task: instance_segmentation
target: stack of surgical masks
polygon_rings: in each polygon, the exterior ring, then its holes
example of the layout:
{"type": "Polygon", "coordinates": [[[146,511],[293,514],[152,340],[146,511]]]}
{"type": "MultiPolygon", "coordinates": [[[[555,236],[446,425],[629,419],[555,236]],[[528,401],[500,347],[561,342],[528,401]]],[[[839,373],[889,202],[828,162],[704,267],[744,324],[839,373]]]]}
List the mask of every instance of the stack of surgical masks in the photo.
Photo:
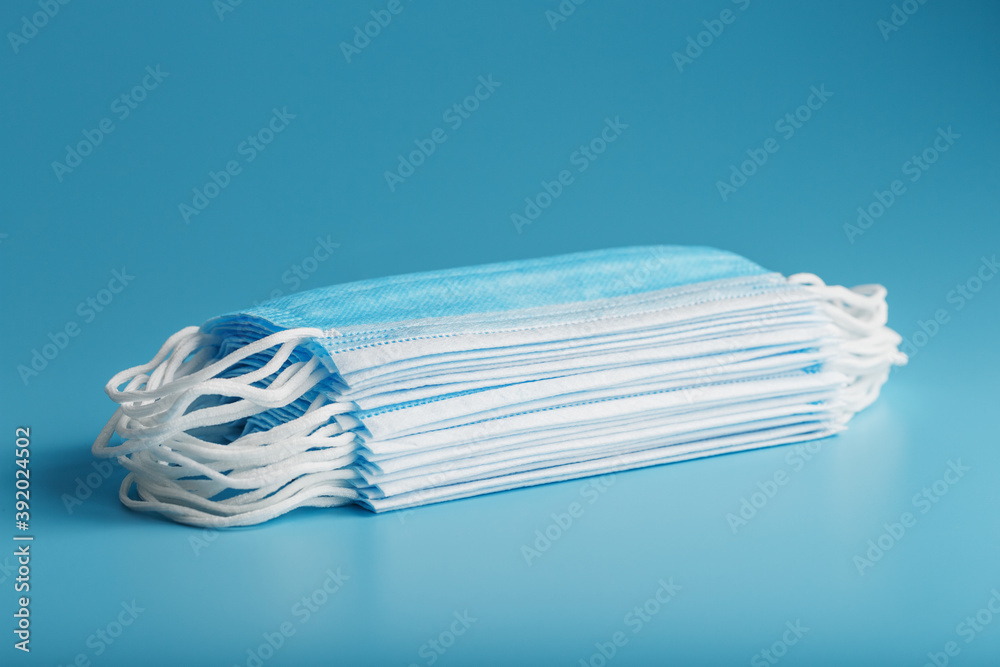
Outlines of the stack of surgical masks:
{"type": "Polygon", "coordinates": [[[176,521],[205,526],[247,525],[270,519],[297,507],[355,504],[380,512],[551,482],[825,437],[842,430],[854,413],[874,402],[893,365],[905,363],[898,335],[887,328],[886,289],[872,284],[849,289],[827,285],[811,274],[783,277],[732,253],[701,247],[660,246],[617,249],[363,281],[299,293],[184,329],[169,338],[152,361],[112,377],[106,392],[120,406],[93,446],[96,456],[115,457],[129,471],[119,493],[130,508],[159,512],[176,521]],[[110,445],[115,432],[124,442],[110,445]]]}

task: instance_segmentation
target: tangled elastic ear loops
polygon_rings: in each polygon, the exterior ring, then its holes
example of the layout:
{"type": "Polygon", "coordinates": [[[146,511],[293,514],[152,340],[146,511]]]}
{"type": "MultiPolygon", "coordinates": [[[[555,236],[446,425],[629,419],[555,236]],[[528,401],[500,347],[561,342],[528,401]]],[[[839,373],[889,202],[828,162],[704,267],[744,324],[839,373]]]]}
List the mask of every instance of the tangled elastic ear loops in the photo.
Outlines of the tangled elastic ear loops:
{"type": "Polygon", "coordinates": [[[350,410],[353,404],[332,400],[319,387],[331,374],[311,352],[292,356],[298,346],[324,333],[316,328],[287,329],[258,339],[219,358],[219,338],[189,326],[170,337],[151,361],[114,375],[105,390],[120,406],[91,447],[96,456],[117,458],[129,471],[119,494],[123,503],[131,508],[165,513],[179,521],[204,525],[244,525],[264,520],[298,506],[344,504],[358,497],[353,484],[357,474],[347,468],[356,458],[355,436],[331,419],[350,410]],[[291,410],[304,400],[309,403],[296,418],[282,418],[277,425],[265,430],[248,430],[244,420],[274,409],[291,410]],[[116,432],[125,442],[112,447],[109,440],[116,432]],[[242,424],[243,433],[232,438],[231,431],[242,424]],[[139,499],[130,496],[133,485],[139,499]]]}
{"type": "Polygon", "coordinates": [[[216,337],[201,332],[195,327],[187,327],[170,337],[150,362],[115,374],[106,387],[106,393],[121,406],[92,445],[94,456],[108,457],[125,455],[157,444],[182,431],[230,422],[290,403],[329,375],[316,358],[282,368],[298,344],[321,333],[318,329],[289,329],[257,340],[215,361],[206,358],[206,351],[218,350],[216,337]],[[232,378],[217,377],[243,360],[280,345],[278,351],[260,368],[232,378]],[[240,398],[240,401],[191,411],[192,404],[201,397],[210,395],[240,398]],[[128,441],[115,447],[109,446],[110,438],[116,431],[128,441]],[[278,376],[266,387],[252,386],[276,372],[278,376]],[[124,382],[126,389],[117,389],[124,382]]]}
{"type": "Polygon", "coordinates": [[[837,356],[827,363],[827,369],[844,374],[849,379],[844,391],[844,402],[856,413],[876,400],[880,389],[893,365],[904,365],[907,361],[906,355],[897,349],[902,337],[887,327],[888,316],[887,291],[882,285],[861,285],[849,289],[842,286],[828,285],[815,274],[799,273],[787,277],[789,283],[803,287],[820,300],[824,313],[831,319],[842,339],[837,344],[837,356]]]}
{"type": "Polygon", "coordinates": [[[150,362],[118,373],[108,383],[105,390],[109,397],[117,403],[154,399],[173,394],[194,386],[207,379],[217,376],[240,361],[278,345],[289,346],[287,351],[274,355],[269,363],[259,370],[264,375],[249,374],[250,381],[255,381],[276,370],[275,365],[280,366],[294,347],[305,340],[324,335],[321,330],[312,328],[289,329],[272,334],[241,347],[213,363],[203,366],[185,368],[187,355],[196,349],[208,346],[217,346],[217,338],[192,326],[181,330],[169,338],[150,362]],[[153,376],[145,376],[146,371],[164,366],[156,382],[149,383],[153,376]],[[162,362],[172,355],[176,355],[165,366],[162,362]],[[119,391],[118,386],[129,383],[124,391],[119,391]]]}
{"type": "Polygon", "coordinates": [[[801,286],[822,300],[826,304],[828,313],[838,325],[849,331],[860,334],[869,334],[882,328],[887,324],[888,308],[886,300],[887,291],[882,285],[861,285],[850,289],[835,285],[826,285],[822,279],[813,274],[799,273],[788,277],[789,283],[801,286]]]}

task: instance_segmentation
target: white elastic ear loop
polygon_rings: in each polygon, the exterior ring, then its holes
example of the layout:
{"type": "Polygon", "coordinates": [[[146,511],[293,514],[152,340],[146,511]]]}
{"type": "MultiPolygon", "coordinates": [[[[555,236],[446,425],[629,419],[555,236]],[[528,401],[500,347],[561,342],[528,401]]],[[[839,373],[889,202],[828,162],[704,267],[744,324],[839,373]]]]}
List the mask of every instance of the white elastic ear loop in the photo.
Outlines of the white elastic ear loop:
{"type": "Polygon", "coordinates": [[[332,403],[268,431],[254,434],[271,436],[269,444],[251,448],[239,445],[239,440],[227,445],[205,443],[185,433],[161,446],[139,452],[130,457],[121,457],[120,461],[128,469],[136,473],[140,481],[146,476],[166,482],[170,480],[188,490],[198,489],[202,497],[210,497],[226,489],[251,489],[274,484],[282,485],[303,474],[326,471],[347,465],[352,461],[356,446],[354,433],[342,431],[336,423],[324,423],[344,406],[332,403]],[[204,476],[215,482],[191,480],[182,483],[179,479],[193,476],[204,476]]]}
{"type": "Polygon", "coordinates": [[[872,328],[881,315],[888,313],[885,299],[887,292],[884,286],[875,284],[860,285],[850,288],[839,285],[828,285],[820,278],[814,274],[806,273],[798,273],[787,277],[789,283],[803,287],[823,301],[859,324],[872,328]]]}
{"type": "Polygon", "coordinates": [[[320,361],[314,358],[308,362],[293,365],[281,373],[268,389],[246,386],[239,378],[207,380],[200,387],[187,391],[183,400],[178,400],[171,409],[155,422],[146,423],[142,420],[134,420],[127,417],[120,422],[117,432],[124,438],[128,438],[132,444],[106,449],[120,453],[135,451],[153,445],[177,433],[197,428],[227,423],[251,416],[268,409],[286,405],[314,387],[319,382],[330,374],[324,369],[317,370],[320,361]],[[192,402],[205,393],[244,398],[232,403],[185,412],[192,402]]]}
{"type": "Polygon", "coordinates": [[[324,476],[335,471],[345,479],[352,479],[353,472],[347,468],[357,459],[356,447],[349,444],[329,450],[309,451],[297,457],[268,467],[230,473],[226,474],[206,465],[195,464],[181,456],[172,456],[169,450],[157,452],[163,459],[145,460],[149,452],[142,452],[129,459],[125,467],[131,471],[140,487],[160,489],[159,495],[170,493],[179,494],[192,494],[211,503],[213,497],[225,491],[234,490],[243,491],[220,502],[230,506],[242,505],[269,496],[297,479],[307,475],[317,475],[324,476]],[[152,467],[165,468],[170,471],[170,478],[157,470],[150,471],[152,467]],[[182,463],[182,469],[170,464],[182,463]],[[196,474],[200,479],[191,479],[196,474]]]}
{"type": "MultiPolygon", "coordinates": [[[[276,517],[298,507],[331,507],[353,503],[360,496],[353,486],[345,486],[346,479],[331,478],[322,483],[300,484],[275,500],[268,498],[266,504],[260,504],[234,514],[217,514],[211,511],[171,502],[164,502],[137,486],[137,492],[142,500],[133,500],[128,493],[134,481],[134,473],[129,473],[123,481],[119,494],[122,503],[133,510],[158,512],[169,516],[176,521],[197,526],[216,528],[253,525],[276,517]]],[[[205,499],[192,495],[187,500],[196,504],[205,499]]],[[[353,471],[346,471],[335,471],[342,476],[353,471]]],[[[215,509],[211,501],[207,501],[206,506],[215,509]]]]}
{"type": "MultiPolygon", "coordinates": [[[[282,343],[294,341],[296,344],[304,340],[323,336],[322,330],[311,328],[296,328],[282,331],[257,340],[236,350],[217,361],[191,374],[155,388],[141,391],[120,391],[116,388],[131,378],[156,366],[173,350],[166,343],[155,358],[147,364],[124,371],[114,376],[107,385],[106,392],[118,404],[131,401],[141,401],[164,396],[186,389],[208,378],[214,377],[245,358],[264,351],[282,343]]],[[[208,339],[213,337],[200,333],[196,327],[187,327],[168,339],[168,343],[179,337],[184,340],[183,334],[187,334],[187,338],[200,335],[208,339]]]]}
{"type": "Polygon", "coordinates": [[[166,470],[157,473],[174,480],[193,475],[203,476],[219,484],[218,492],[224,489],[252,489],[286,482],[308,472],[321,472],[342,466],[334,464],[346,459],[354,450],[354,434],[349,432],[338,438],[329,438],[322,444],[317,440],[307,441],[302,451],[270,464],[250,467],[242,466],[228,473],[221,471],[226,466],[217,462],[210,464],[200,462],[169,448],[160,448],[154,452],[157,458],[152,458],[154,451],[146,450],[127,460],[134,464],[125,466],[133,472],[141,472],[146,464],[165,464],[166,470]],[[146,461],[140,461],[139,456],[148,457],[146,461]],[[323,447],[310,450],[311,447],[323,447]]]}
{"type": "MultiPolygon", "coordinates": [[[[170,413],[179,410],[175,405],[185,397],[191,398],[187,405],[199,396],[209,394],[232,395],[225,393],[224,389],[229,386],[240,387],[262,380],[280,369],[290,356],[297,342],[289,342],[283,344],[269,361],[259,369],[241,375],[236,378],[207,380],[173,394],[155,400],[138,403],[124,403],[123,408],[128,417],[139,418],[150,417],[162,414],[169,418],[170,413]],[[216,390],[217,386],[223,389],[216,390]]],[[[157,368],[147,385],[147,390],[158,388],[159,384],[155,375],[167,365],[164,364],[157,368]]],[[[135,390],[130,384],[126,391],[135,390]]],[[[168,363],[173,361],[176,357],[171,357],[168,363]]],[[[199,353],[208,350],[202,349],[199,353]]],[[[241,396],[247,398],[246,394],[241,396]]]]}
{"type": "Polygon", "coordinates": [[[321,330],[304,328],[288,330],[253,341],[216,360],[221,341],[191,326],[170,337],[151,362],[119,373],[110,382],[106,392],[121,405],[91,447],[97,456],[116,456],[129,471],[120,491],[122,502],[133,509],[166,513],[180,522],[214,526],[247,525],[266,520],[300,506],[334,506],[356,500],[356,473],[348,467],[356,458],[356,436],[330,420],[352,409],[353,404],[331,401],[315,388],[331,375],[316,357],[288,363],[295,349],[302,341],[324,335],[321,330]],[[190,433],[201,428],[230,424],[262,412],[287,406],[309,395],[314,395],[304,414],[266,430],[245,434],[226,444],[204,440],[190,433]],[[218,377],[247,358],[278,346],[264,365],[232,377],[218,377]],[[237,401],[190,410],[202,396],[220,396],[237,401]],[[127,440],[122,445],[110,447],[110,438],[116,431],[127,440]],[[219,500],[210,499],[227,490],[242,492],[219,500]],[[140,499],[129,496],[133,484],[140,499]],[[270,377],[267,386],[254,386],[270,377]]]}
{"type": "MultiPolygon", "coordinates": [[[[230,423],[261,413],[266,407],[248,400],[242,400],[233,403],[197,410],[153,428],[135,427],[127,416],[122,416],[117,426],[117,433],[127,440],[118,446],[108,446],[107,442],[96,441],[92,450],[99,456],[120,456],[140,451],[163,444],[176,435],[193,429],[230,423]]],[[[292,386],[282,396],[288,400],[284,404],[292,402],[302,395],[303,388],[306,392],[312,387],[292,386]]],[[[107,434],[102,430],[102,436],[107,434]]]]}
{"type": "Polygon", "coordinates": [[[880,389],[888,377],[891,366],[906,364],[907,356],[897,349],[902,339],[897,333],[886,326],[888,320],[887,291],[882,285],[863,285],[848,289],[842,286],[827,285],[816,275],[802,273],[787,277],[790,283],[802,286],[820,298],[824,311],[838,328],[843,338],[832,346],[835,356],[824,366],[828,370],[842,373],[850,379],[841,396],[851,413],[864,409],[877,399],[880,389]]]}
{"type": "MultiPolygon", "coordinates": [[[[171,512],[183,512],[193,507],[212,514],[232,514],[252,512],[256,509],[268,507],[294,496],[311,496],[309,489],[318,485],[326,486],[335,485],[343,488],[335,495],[353,497],[356,472],[346,467],[357,457],[352,447],[350,452],[327,464],[336,464],[332,468],[288,481],[252,489],[244,493],[221,500],[210,500],[219,491],[217,487],[207,494],[206,484],[213,485],[209,480],[171,480],[159,474],[147,476],[140,470],[133,471],[126,479],[121,490],[122,500],[126,502],[129,487],[134,482],[141,498],[146,501],[171,502],[182,507],[174,508],[171,512]]],[[[138,506],[143,502],[130,499],[131,503],[126,503],[138,509],[149,509],[149,506],[138,506]]]]}
{"type": "Polygon", "coordinates": [[[166,358],[173,353],[176,348],[188,341],[201,341],[208,342],[208,336],[200,332],[199,328],[195,326],[188,326],[168,338],[154,357],[147,363],[124,370],[114,375],[106,386],[106,392],[117,403],[124,402],[116,388],[124,383],[128,383],[140,377],[146,378],[145,374],[151,370],[159,367],[166,358]]]}
{"type": "MultiPolygon", "coordinates": [[[[193,345],[214,338],[200,332],[197,327],[187,327],[170,337],[151,362],[121,372],[113,377],[106,388],[108,395],[121,405],[92,445],[93,455],[103,457],[120,456],[155,445],[155,441],[184,430],[234,421],[263,411],[261,407],[246,400],[196,411],[171,420],[173,405],[184,392],[201,384],[203,388],[208,380],[241,360],[280,344],[283,346],[264,367],[237,378],[227,378],[208,386],[223,391],[242,391],[269,407],[287,404],[294,393],[310,382],[318,382],[327,371],[314,375],[310,372],[318,366],[318,361],[308,363],[297,370],[309,370],[299,375],[293,372],[273,389],[252,388],[237,390],[239,384],[247,385],[247,380],[255,382],[274,372],[288,357],[297,343],[323,332],[319,329],[303,328],[286,330],[255,341],[227,355],[223,358],[180,379],[174,380],[165,372],[155,378],[166,377],[167,383],[141,389],[147,370],[162,367],[164,360],[175,351],[190,353],[193,345]],[[166,416],[167,423],[157,420],[150,424],[132,421],[129,414],[132,410],[143,416],[166,416]],[[116,428],[123,437],[134,435],[137,440],[114,447],[107,446],[116,428]],[[152,398],[161,398],[172,395],[173,399],[164,404],[164,410],[152,411],[146,408],[152,398]],[[284,381],[295,377],[297,381],[283,388],[284,381]],[[116,388],[125,382],[129,384],[124,392],[116,388]]],[[[188,397],[192,401],[206,391],[195,389],[188,397]]],[[[181,363],[173,368],[182,368],[187,364],[181,363]]]]}
{"type": "Polygon", "coordinates": [[[265,465],[279,460],[285,456],[296,452],[297,443],[302,433],[310,433],[306,438],[333,437],[345,432],[337,423],[325,425],[333,416],[347,412],[351,407],[334,402],[299,417],[266,430],[244,435],[226,445],[204,441],[186,433],[179,434],[166,444],[173,448],[209,460],[216,460],[234,467],[245,465],[265,465]]]}

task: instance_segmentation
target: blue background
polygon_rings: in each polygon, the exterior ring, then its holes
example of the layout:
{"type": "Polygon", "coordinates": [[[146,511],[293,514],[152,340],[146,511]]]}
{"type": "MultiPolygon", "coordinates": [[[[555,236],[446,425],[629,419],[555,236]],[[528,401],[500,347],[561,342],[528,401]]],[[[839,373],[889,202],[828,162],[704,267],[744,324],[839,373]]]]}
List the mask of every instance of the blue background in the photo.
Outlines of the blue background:
{"type": "MultiPolygon", "coordinates": [[[[966,643],[956,628],[1000,590],[1000,503],[997,388],[1000,279],[984,282],[970,300],[954,296],[999,250],[1000,4],[930,0],[885,38],[878,25],[894,12],[890,1],[810,2],[586,2],[553,28],[546,15],[558,2],[402,3],[403,10],[348,63],[340,47],[387,2],[273,3],[247,0],[224,14],[205,1],[170,3],[70,2],[23,44],[0,44],[2,111],[3,430],[13,450],[15,426],[32,427],[32,654],[17,652],[7,628],[2,664],[69,664],[81,654],[94,665],[256,664],[249,654],[287,620],[297,630],[265,664],[419,664],[602,664],[595,646],[622,630],[629,640],[607,664],[769,664],[757,653],[781,640],[787,621],[810,629],[780,660],[787,665],[921,665],[952,640],[961,649],[950,665],[1000,663],[1000,617],[966,643]],[[115,371],[148,360],[170,332],[286,291],[392,274],[616,246],[661,243],[710,245],[732,250],[783,274],[808,270],[836,284],[883,283],[889,288],[890,324],[919,347],[909,366],[894,372],[880,400],[796,471],[785,447],[619,474],[530,567],[521,552],[591,484],[581,480],[376,516],[357,510],[301,511],[256,528],[210,533],[127,512],[117,501],[118,470],[79,504],[66,504],[93,469],[88,447],[113,410],[101,388],[115,371]],[[781,148],[724,202],[716,184],[771,136],[781,148]],[[510,218],[565,168],[575,177],[556,200],[518,234],[510,218]],[[725,518],[780,469],[791,479],[735,534],[725,518]],[[448,138],[393,192],[384,175],[439,126],[448,138]],[[917,521],[874,566],[860,574],[854,560],[907,510],[917,521]],[[51,166],[105,117],[115,129],[61,181],[51,166]],[[178,209],[232,159],[240,173],[188,223],[178,209]],[[575,171],[571,154],[599,135],[607,117],[629,125],[584,172],[575,171]],[[284,108],[296,118],[250,163],[237,147],[284,108]],[[17,369],[71,322],[80,330],[40,373],[23,381],[17,369]],[[350,578],[304,624],[292,608],[339,567],[350,578]],[[625,615],[654,595],[662,577],[683,587],[637,634],[625,615]],[[726,8],[736,18],[680,72],[673,57],[726,8]],[[942,476],[951,459],[971,469],[924,515],[911,499],[942,476]],[[807,102],[811,86],[825,86],[833,95],[787,140],[774,123],[807,102]],[[907,189],[861,236],[844,231],[897,178],[907,189]],[[491,75],[501,85],[455,130],[442,116],[491,75]],[[913,183],[902,169],[948,127],[960,137],[913,183]],[[110,104],[142,81],[147,66],[169,73],[124,120],[110,104]],[[144,611],[110,646],[88,640],[134,600],[144,611]],[[123,268],[135,278],[98,313],[79,308],[123,268]],[[317,237],[340,246],[297,286],[289,274],[318,248],[317,237]],[[465,611],[477,620],[441,655],[428,648],[465,611]]],[[[38,4],[15,0],[0,9],[3,33],[19,32],[38,4]]],[[[11,548],[0,551],[0,610],[15,610],[11,548]]],[[[2,457],[2,515],[13,536],[13,451],[2,457]]]]}

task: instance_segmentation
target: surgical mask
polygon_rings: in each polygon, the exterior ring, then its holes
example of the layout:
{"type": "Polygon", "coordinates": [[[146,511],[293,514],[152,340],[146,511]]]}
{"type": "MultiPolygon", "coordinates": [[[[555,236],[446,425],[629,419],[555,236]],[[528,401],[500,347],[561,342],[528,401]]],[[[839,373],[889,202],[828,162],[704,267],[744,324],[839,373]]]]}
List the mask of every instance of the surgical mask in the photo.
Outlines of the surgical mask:
{"type": "Polygon", "coordinates": [[[842,430],[852,415],[875,401],[892,365],[905,363],[898,334],[887,328],[886,291],[881,286],[831,287],[809,273],[783,277],[735,254],[709,248],[660,246],[616,249],[363,281],[295,294],[184,329],[169,338],[151,362],[117,374],[105,389],[119,407],[92,447],[96,456],[115,457],[129,471],[119,492],[123,504],[198,526],[224,526],[256,524],[302,506],[328,507],[353,503],[381,512],[520,487],[825,437],[842,430]]]}

